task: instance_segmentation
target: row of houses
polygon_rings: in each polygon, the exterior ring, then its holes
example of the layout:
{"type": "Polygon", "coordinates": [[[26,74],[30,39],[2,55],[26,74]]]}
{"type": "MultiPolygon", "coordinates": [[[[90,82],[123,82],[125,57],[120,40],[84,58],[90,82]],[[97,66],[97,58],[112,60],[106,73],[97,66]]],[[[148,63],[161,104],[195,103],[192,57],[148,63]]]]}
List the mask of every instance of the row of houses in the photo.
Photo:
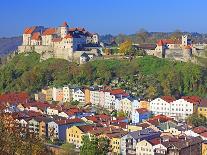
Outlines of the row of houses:
{"type": "Polygon", "coordinates": [[[137,97],[132,96],[124,91],[124,90],[119,88],[103,87],[77,87],[65,86],[61,88],[51,88],[43,89],[41,93],[36,94],[36,100],[45,101],[53,101],[66,102],[77,101],[81,103],[86,104],[90,103],[91,105],[104,108],[110,111],[114,111],[114,110],[123,112],[131,119],[133,123],[138,123],[144,119],[149,118],[151,114],[162,114],[167,116],[172,117],[178,120],[184,120],[190,115],[195,112],[197,112],[202,115],[207,116],[207,103],[206,99],[203,99],[197,96],[184,96],[178,99],[171,96],[164,96],[149,100],[144,100],[137,97]],[[40,98],[44,95],[44,99],[40,98]]]}
{"type": "MultiPolygon", "coordinates": [[[[121,154],[126,155],[130,154],[135,155],[159,155],[176,154],[185,155],[191,153],[191,155],[197,155],[201,154],[203,155],[207,153],[207,147],[206,143],[207,137],[207,128],[203,127],[192,128],[192,127],[185,123],[180,123],[173,118],[162,114],[156,114],[153,110],[154,115],[151,115],[151,102],[154,104],[153,100],[148,102],[136,100],[131,100],[131,98],[123,98],[119,101],[126,100],[130,107],[130,101],[133,101],[136,106],[134,108],[140,116],[136,115],[132,116],[138,123],[130,122],[129,117],[116,117],[104,114],[98,114],[90,110],[73,107],[68,108],[62,105],[57,105],[46,102],[35,102],[28,101],[28,97],[25,93],[24,95],[19,95],[21,99],[18,99],[18,95],[12,93],[12,100],[8,93],[7,95],[0,96],[1,102],[0,107],[2,112],[10,116],[23,128],[27,129],[31,132],[43,138],[49,139],[53,141],[57,140],[63,142],[74,144],[78,150],[83,144],[83,136],[87,135],[91,138],[95,136],[99,138],[102,137],[109,139],[110,143],[109,150],[110,154],[121,154]],[[150,115],[143,115],[150,112],[150,115]]],[[[165,100],[170,97],[163,97],[159,100],[165,100]]],[[[123,109],[126,105],[122,105],[118,108],[123,109]]],[[[171,100],[170,104],[174,104],[177,103],[171,100]]]]}

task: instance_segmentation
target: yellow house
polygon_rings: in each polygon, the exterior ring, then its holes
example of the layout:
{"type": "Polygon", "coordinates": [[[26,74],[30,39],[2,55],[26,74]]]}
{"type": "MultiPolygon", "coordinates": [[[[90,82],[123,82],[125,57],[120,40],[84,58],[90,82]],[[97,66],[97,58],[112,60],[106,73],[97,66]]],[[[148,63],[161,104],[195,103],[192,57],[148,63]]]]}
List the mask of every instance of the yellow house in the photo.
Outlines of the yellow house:
{"type": "Polygon", "coordinates": [[[67,129],[66,132],[66,142],[74,144],[77,147],[75,148],[79,148],[82,144],[82,136],[88,133],[88,132],[93,130],[93,126],[88,125],[85,125],[81,126],[73,126],[67,129]]]}
{"type": "Polygon", "coordinates": [[[204,141],[202,144],[202,154],[200,155],[207,155],[207,141],[204,141]]]}
{"type": "Polygon", "coordinates": [[[206,117],[207,119],[207,100],[206,99],[202,99],[204,100],[201,100],[201,102],[198,106],[197,112],[199,113],[197,114],[200,114],[206,117]]]}
{"type": "Polygon", "coordinates": [[[129,132],[138,131],[142,130],[142,127],[140,126],[132,125],[128,125],[127,128],[128,133],[129,132]]]}
{"type": "Polygon", "coordinates": [[[53,92],[52,88],[48,88],[46,89],[42,89],[42,93],[46,95],[46,101],[52,101],[52,92],[53,92]]]}
{"type": "Polygon", "coordinates": [[[121,100],[120,99],[121,104],[121,108],[123,111],[124,112],[130,114],[131,114],[132,104],[132,103],[129,99],[125,98],[121,100]]]}
{"type": "Polygon", "coordinates": [[[122,130],[116,132],[116,131],[114,132],[113,130],[110,132],[99,135],[99,137],[104,137],[109,139],[110,141],[110,152],[115,155],[117,155],[121,154],[121,137],[122,137],[126,134],[128,133],[122,130]]]}
{"type": "Polygon", "coordinates": [[[85,104],[90,103],[90,91],[87,87],[85,90],[85,103],[87,103],[85,104]]]}
{"type": "Polygon", "coordinates": [[[145,140],[143,140],[139,142],[136,144],[136,154],[139,155],[139,154],[142,155],[154,155],[153,146],[152,144],[145,140]]]}
{"type": "Polygon", "coordinates": [[[139,104],[140,104],[140,108],[144,108],[148,110],[150,110],[150,103],[147,101],[140,101],[139,104]]]}
{"type": "Polygon", "coordinates": [[[46,137],[46,125],[44,121],[41,121],[39,124],[39,136],[42,137],[46,137]]]}

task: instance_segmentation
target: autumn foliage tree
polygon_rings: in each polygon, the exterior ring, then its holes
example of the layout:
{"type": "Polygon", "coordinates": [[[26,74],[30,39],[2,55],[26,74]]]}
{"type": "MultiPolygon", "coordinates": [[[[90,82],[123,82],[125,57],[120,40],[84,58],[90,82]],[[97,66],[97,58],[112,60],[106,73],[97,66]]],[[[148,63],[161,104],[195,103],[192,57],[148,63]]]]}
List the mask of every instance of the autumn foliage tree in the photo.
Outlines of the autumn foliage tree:
{"type": "Polygon", "coordinates": [[[46,151],[46,149],[44,143],[44,142],[38,137],[39,136],[29,132],[28,129],[24,128],[21,128],[18,123],[14,120],[11,114],[5,113],[1,113],[0,116],[0,151],[2,155],[44,155],[49,155],[49,151],[46,151]]]}

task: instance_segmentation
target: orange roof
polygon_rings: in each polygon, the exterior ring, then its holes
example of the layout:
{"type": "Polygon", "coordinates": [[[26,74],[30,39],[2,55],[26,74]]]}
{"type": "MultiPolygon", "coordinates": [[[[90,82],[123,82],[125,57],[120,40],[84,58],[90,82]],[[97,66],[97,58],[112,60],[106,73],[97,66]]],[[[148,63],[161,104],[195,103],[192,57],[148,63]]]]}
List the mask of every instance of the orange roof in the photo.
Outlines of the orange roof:
{"type": "Polygon", "coordinates": [[[50,28],[46,29],[43,33],[43,35],[51,35],[55,33],[56,31],[56,29],[54,28],[50,28]]]}
{"type": "Polygon", "coordinates": [[[160,98],[169,103],[175,101],[176,99],[174,97],[170,96],[163,96],[160,98]]]}
{"type": "Polygon", "coordinates": [[[159,40],[157,43],[158,46],[163,46],[164,44],[162,40],[159,40]]]}
{"type": "Polygon", "coordinates": [[[158,46],[162,46],[166,44],[180,44],[181,43],[180,40],[164,39],[160,40],[158,40],[157,44],[158,46]]]}
{"type": "Polygon", "coordinates": [[[40,40],[41,38],[40,33],[38,32],[36,32],[33,34],[31,39],[34,40],[40,40]]]}
{"type": "Polygon", "coordinates": [[[63,119],[55,122],[60,125],[67,124],[77,123],[84,122],[82,120],[78,118],[73,118],[75,119],[63,119]]]}
{"type": "Polygon", "coordinates": [[[149,112],[146,108],[140,108],[135,110],[137,111],[137,112],[141,114],[149,112]]]}
{"type": "Polygon", "coordinates": [[[25,28],[24,33],[25,34],[32,34],[36,28],[36,26],[31,27],[25,28]]]}
{"type": "Polygon", "coordinates": [[[183,47],[186,49],[192,49],[192,47],[188,45],[183,47]]]}
{"type": "Polygon", "coordinates": [[[125,92],[123,89],[114,89],[109,92],[113,95],[114,95],[126,93],[125,92]]]}
{"type": "Polygon", "coordinates": [[[72,38],[74,37],[70,34],[68,34],[64,37],[67,39],[68,38],[72,38]]]}
{"type": "Polygon", "coordinates": [[[201,98],[197,96],[183,96],[182,99],[186,100],[188,102],[195,104],[200,104],[201,100],[201,98]]]}
{"type": "Polygon", "coordinates": [[[64,24],[61,25],[61,27],[68,27],[68,25],[66,21],[62,23],[64,24]]]}

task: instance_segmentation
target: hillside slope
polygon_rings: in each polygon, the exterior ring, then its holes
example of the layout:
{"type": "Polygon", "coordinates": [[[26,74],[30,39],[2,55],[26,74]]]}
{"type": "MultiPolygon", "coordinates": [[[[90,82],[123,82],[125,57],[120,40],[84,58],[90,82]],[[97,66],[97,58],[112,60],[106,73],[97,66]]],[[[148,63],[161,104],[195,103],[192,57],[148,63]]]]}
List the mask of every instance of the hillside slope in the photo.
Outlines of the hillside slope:
{"type": "Polygon", "coordinates": [[[50,59],[40,62],[40,56],[36,53],[32,53],[28,54],[20,54],[14,57],[13,60],[4,65],[0,69],[0,92],[19,91],[27,91],[31,93],[36,92],[47,85],[60,86],[65,84],[90,85],[96,84],[103,85],[103,84],[108,85],[112,83],[114,79],[119,79],[119,82],[115,85],[127,90],[127,92],[132,93],[137,96],[148,98],[152,98],[161,95],[192,95],[207,96],[207,69],[190,63],[185,63],[169,61],[165,59],[161,59],[149,56],[134,59],[131,62],[127,60],[102,60],[92,61],[86,64],[80,66],[74,63],[69,63],[68,61],[59,59],[50,59]]]}

